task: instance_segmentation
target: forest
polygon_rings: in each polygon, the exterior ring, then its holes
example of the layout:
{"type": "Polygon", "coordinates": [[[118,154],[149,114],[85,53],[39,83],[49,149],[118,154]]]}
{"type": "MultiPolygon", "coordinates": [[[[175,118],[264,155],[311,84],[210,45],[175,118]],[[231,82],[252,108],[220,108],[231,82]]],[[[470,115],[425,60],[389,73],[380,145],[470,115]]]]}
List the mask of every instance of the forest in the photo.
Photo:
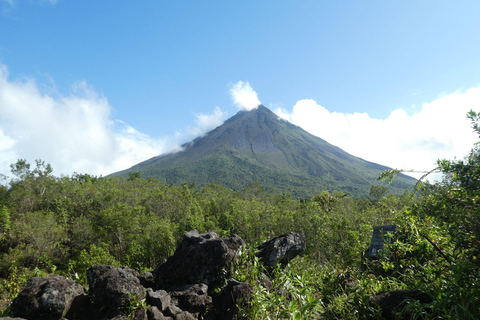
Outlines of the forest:
{"type": "MultiPolygon", "coordinates": [[[[443,173],[443,181],[419,183],[415,190],[406,190],[401,196],[390,194],[384,186],[372,185],[369,198],[354,198],[339,192],[322,192],[309,199],[296,199],[288,194],[278,194],[253,181],[239,192],[214,184],[199,188],[191,181],[180,186],[168,185],[158,180],[143,179],[140,173],[130,173],[128,177],[98,177],[87,174],[74,174],[70,176],[54,176],[50,165],[39,159],[32,165],[25,160],[19,160],[10,166],[13,178],[4,177],[0,190],[0,315],[9,316],[9,304],[31,277],[60,274],[87,287],[86,270],[95,263],[129,267],[141,272],[153,269],[161,261],[172,255],[185,233],[194,229],[203,232],[215,231],[221,238],[236,233],[252,248],[275,236],[290,232],[303,232],[307,240],[307,250],[284,269],[274,273],[273,283],[289,291],[294,299],[287,300],[264,289],[257,276],[263,268],[254,257],[246,255],[237,263],[244,265],[232,275],[237,280],[251,283],[256,290],[245,316],[250,319],[382,319],[380,310],[369,305],[369,298],[382,291],[405,289],[419,289],[431,296],[432,302],[425,304],[410,300],[400,312],[408,312],[413,319],[480,319],[480,144],[476,144],[465,159],[439,159],[437,170],[443,173]],[[380,259],[372,261],[361,259],[371,240],[373,226],[396,224],[396,230],[380,259]]],[[[472,111],[466,115],[471,120],[472,128],[480,136],[480,114],[472,111]]],[[[399,170],[391,170],[382,174],[383,178],[392,179],[399,170]]]]}

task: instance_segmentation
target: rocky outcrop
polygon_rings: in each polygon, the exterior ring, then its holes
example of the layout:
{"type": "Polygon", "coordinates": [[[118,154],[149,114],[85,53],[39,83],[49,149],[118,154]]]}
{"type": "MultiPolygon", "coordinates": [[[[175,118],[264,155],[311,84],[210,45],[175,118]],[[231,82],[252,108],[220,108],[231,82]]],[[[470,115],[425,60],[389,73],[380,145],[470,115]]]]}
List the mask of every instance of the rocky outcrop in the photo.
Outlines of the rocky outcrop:
{"type": "MultiPolygon", "coordinates": [[[[141,275],[133,269],[106,265],[96,265],[87,270],[87,277],[89,288],[88,295],[84,294],[82,286],[60,276],[54,276],[43,278],[32,278],[12,303],[11,312],[13,316],[28,320],[56,319],[97,320],[191,320],[196,319],[225,320],[242,319],[241,311],[247,311],[253,292],[253,286],[230,279],[225,283],[225,271],[233,260],[240,255],[245,243],[239,236],[233,235],[227,238],[221,238],[214,232],[200,234],[196,229],[185,234],[182,242],[173,255],[166,262],[159,264],[155,270],[147,272],[141,275]]],[[[301,234],[290,233],[274,239],[259,247],[257,253],[269,268],[278,263],[285,265],[299,253],[305,249],[305,237],[301,234]]]]}
{"type": "Polygon", "coordinates": [[[201,314],[205,312],[206,307],[212,304],[212,297],[208,295],[208,286],[205,284],[197,284],[193,285],[187,285],[179,287],[172,289],[170,294],[175,302],[181,309],[189,312],[193,314],[197,315],[201,314]]]}
{"type": "Polygon", "coordinates": [[[140,284],[139,273],[132,269],[128,268],[119,268],[107,265],[96,265],[87,270],[87,279],[88,279],[90,295],[95,305],[102,306],[103,308],[118,309],[126,305],[132,299],[139,301],[146,297],[145,288],[140,284]]]}
{"type": "Polygon", "coordinates": [[[262,244],[256,248],[256,256],[268,267],[273,267],[279,263],[283,268],[295,257],[306,249],[306,240],[303,233],[299,233],[289,232],[289,233],[276,237],[262,244]]]}
{"type": "Polygon", "coordinates": [[[171,303],[171,298],[169,294],[164,290],[153,291],[150,287],[148,290],[147,288],[147,295],[146,302],[150,305],[156,307],[159,311],[164,312],[167,308],[171,303]]]}
{"type": "Polygon", "coordinates": [[[177,286],[187,284],[204,283],[208,285],[218,277],[219,271],[229,264],[234,258],[240,254],[241,248],[245,246],[243,239],[236,235],[233,235],[228,238],[219,238],[215,232],[200,234],[196,229],[185,234],[182,242],[180,246],[170,258],[164,263],[159,264],[154,271],[155,276],[162,285],[170,285],[177,286]]]}
{"type": "Polygon", "coordinates": [[[251,284],[239,282],[233,279],[229,279],[225,288],[219,298],[215,302],[215,306],[210,315],[212,319],[225,320],[232,320],[241,319],[240,309],[241,310],[247,311],[249,303],[253,294],[253,288],[251,284]]]}
{"type": "Polygon", "coordinates": [[[83,294],[83,290],[82,286],[61,276],[54,275],[49,277],[35,277],[29,280],[26,286],[13,301],[10,308],[12,314],[20,318],[44,320],[62,319],[66,315],[76,297],[83,294]]]}

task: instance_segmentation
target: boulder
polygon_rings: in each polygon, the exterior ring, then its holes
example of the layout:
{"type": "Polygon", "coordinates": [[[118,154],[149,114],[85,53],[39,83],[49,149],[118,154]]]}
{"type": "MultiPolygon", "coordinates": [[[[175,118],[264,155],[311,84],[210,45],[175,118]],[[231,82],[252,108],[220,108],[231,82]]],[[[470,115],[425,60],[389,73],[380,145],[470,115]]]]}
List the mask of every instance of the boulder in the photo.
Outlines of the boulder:
{"type": "Polygon", "coordinates": [[[155,279],[152,271],[148,271],[142,274],[138,277],[142,286],[145,288],[150,288],[154,289],[156,288],[155,279]]]}
{"type": "Polygon", "coordinates": [[[395,291],[381,292],[374,296],[369,298],[369,302],[371,306],[379,306],[382,311],[382,315],[386,320],[403,319],[411,319],[410,315],[405,313],[400,317],[394,314],[398,312],[402,312],[402,309],[405,307],[408,300],[416,300],[422,303],[428,303],[432,302],[432,298],[426,293],[420,290],[399,290],[395,291]]]}
{"type": "Polygon", "coordinates": [[[198,318],[186,311],[181,311],[180,313],[176,314],[177,315],[173,318],[176,320],[197,320],[198,318]]]}
{"type": "Polygon", "coordinates": [[[148,320],[165,320],[168,318],[163,315],[163,314],[157,307],[153,306],[147,310],[147,312],[148,320]]]}
{"type": "Polygon", "coordinates": [[[175,318],[183,312],[181,309],[176,306],[172,304],[170,304],[163,312],[163,314],[169,317],[175,318]]]}
{"type": "Polygon", "coordinates": [[[273,267],[279,263],[284,267],[294,258],[305,250],[306,246],[306,240],[303,233],[299,233],[289,232],[289,233],[279,236],[265,242],[256,248],[256,252],[255,255],[260,258],[260,259],[266,267],[273,267]]]}
{"type": "Polygon", "coordinates": [[[14,317],[29,319],[36,319],[40,320],[45,319],[51,320],[56,319],[62,319],[67,314],[76,296],[83,295],[83,289],[81,285],[76,283],[61,276],[55,275],[48,277],[35,277],[29,280],[26,286],[11,303],[10,311],[14,317]]]}
{"type": "Polygon", "coordinates": [[[129,320],[131,319],[136,320],[148,320],[147,310],[143,308],[139,309],[137,309],[130,318],[129,320]]]}
{"type": "Polygon", "coordinates": [[[240,254],[241,248],[245,246],[243,239],[236,235],[233,235],[228,238],[219,238],[215,232],[200,234],[196,229],[185,234],[182,242],[175,252],[173,256],[169,257],[166,262],[159,264],[154,271],[155,276],[161,285],[169,285],[176,286],[195,283],[202,283],[209,284],[217,278],[220,271],[231,262],[234,258],[240,254]]]}
{"type": "Polygon", "coordinates": [[[170,294],[177,303],[180,308],[181,309],[190,313],[198,315],[204,313],[208,306],[212,304],[212,298],[208,294],[208,286],[205,284],[196,284],[194,285],[188,285],[181,287],[173,288],[170,294]]]}
{"type": "Polygon", "coordinates": [[[235,320],[243,318],[239,310],[247,310],[253,294],[253,286],[247,283],[243,283],[233,279],[229,279],[226,286],[222,292],[220,297],[215,302],[215,308],[209,313],[208,317],[212,319],[225,320],[235,320]]]}
{"type": "Polygon", "coordinates": [[[166,291],[162,290],[153,291],[152,289],[147,289],[147,293],[146,301],[149,305],[157,307],[159,311],[164,312],[171,303],[171,298],[169,294],[166,291]]]}
{"type": "Polygon", "coordinates": [[[138,301],[144,299],[146,295],[143,287],[141,286],[138,272],[132,269],[124,267],[119,268],[107,265],[96,265],[87,270],[87,276],[90,292],[90,297],[92,298],[95,305],[104,309],[106,307],[113,310],[117,310],[125,306],[130,300],[134,298],[138,301]]]}
{"type": "MultiPolygon", "coordinates": [[[[121,313],[111,318],[106,319],[108,320],[149,320],[147,316],[147,310],[143,309],[138,309],[130,315],[121,314],[121,313]]],[[[99,319],[98,316],[94,316],[94,318],[87,318],[90,319],[99,319]]]]}

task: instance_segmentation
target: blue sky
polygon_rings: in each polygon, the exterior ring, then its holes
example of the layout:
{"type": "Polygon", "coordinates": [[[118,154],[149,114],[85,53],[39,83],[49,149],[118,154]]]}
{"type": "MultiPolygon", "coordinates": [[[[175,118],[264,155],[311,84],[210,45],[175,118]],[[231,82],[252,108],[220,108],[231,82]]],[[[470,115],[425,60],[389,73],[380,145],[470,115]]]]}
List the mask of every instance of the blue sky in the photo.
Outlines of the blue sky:
{"type": "Polygon", "coordinates": [[[425,170],[434,165],[434,159],[464,155],[476,139],[469,128],[464,114],[471,109],[480,110],[480,1],[156,1],[0,0],[0,173],[8,174],[8,164],[19,158],[33,159],[40,158],[52,164],[57,173],[89,172],[104,175],[127,167],[160,153],[178,149],[179,145],[213,128],[242,108],[234,99],[240,91],[250,93],[277,114],[357,156],[389,166],[425,170]]]}

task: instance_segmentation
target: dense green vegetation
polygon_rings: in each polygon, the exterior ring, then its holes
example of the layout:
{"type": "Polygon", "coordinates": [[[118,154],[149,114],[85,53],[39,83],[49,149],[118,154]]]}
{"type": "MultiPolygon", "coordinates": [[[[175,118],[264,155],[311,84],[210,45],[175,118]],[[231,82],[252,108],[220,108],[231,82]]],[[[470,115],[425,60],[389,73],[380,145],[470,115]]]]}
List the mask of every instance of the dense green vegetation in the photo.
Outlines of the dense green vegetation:
{"type": "MultiPolygon", "coordinates": [[[[371,186],[370,198],[352,198],[340,192],[322,192],[307,200],[297,200],[286,194],[275,194],[255,182],[236,192],[218,185],[209,185],[198,189],[190,183],[175,187],[153,179],[142,179],[140,174],[132,173],[127,177],[100,178],[84,174],[76,174],[70,177],[54,177],[50,166],[39,160],[32,169],[23,159],[11,166],[15,177],[9,184],[0,187],[0,295],[2,299],[0,310],[7,308],[9,302],[25,284],[30,276],[57,273],[85,284],[85,271],[90,265],[101,263],[129,266],[140,271],[151,269],[161,260],[172,254],[182,235],[189,230],[214,231],[223,237],[236,232],[252,247],[274,236],[290,231],[303,231],[307,240],[307,249],[304,255],[293,260],[287,268],[273,273],[273,287],[286,289],[292,294],[292,300],[285,299],[284,295],[267,291],[262,284],[262,266],[254,256],[244,255],[231,275],[238,280],[249,282],[257,289],[250,307],[243,312],[253,319],[304,319],[313,318],[336,319],[358,319],[381,318],[380,312],[368,304],[369,297],[383,290],[406,289],[421,289],[432,296],[433,303],[426,305],[411,301],[405,308],[417,319],[480,319],[480,263],[478,259],[480,248],[480,153],[478,144],[465,160],[442,160],[437,164],[446,177],[441,183],[425,184],[414,194],[411,189],[400,196],[388,194],[382,186],[371,186]],[[383,257],[377,261],[365,261],[362,267],[361,255],[368,247],[373,225],[397,224],[397,231],[383,257]]],[[[480,114],[470,112],[469,116],[476,132],[480,134],[480,114]]]]}

